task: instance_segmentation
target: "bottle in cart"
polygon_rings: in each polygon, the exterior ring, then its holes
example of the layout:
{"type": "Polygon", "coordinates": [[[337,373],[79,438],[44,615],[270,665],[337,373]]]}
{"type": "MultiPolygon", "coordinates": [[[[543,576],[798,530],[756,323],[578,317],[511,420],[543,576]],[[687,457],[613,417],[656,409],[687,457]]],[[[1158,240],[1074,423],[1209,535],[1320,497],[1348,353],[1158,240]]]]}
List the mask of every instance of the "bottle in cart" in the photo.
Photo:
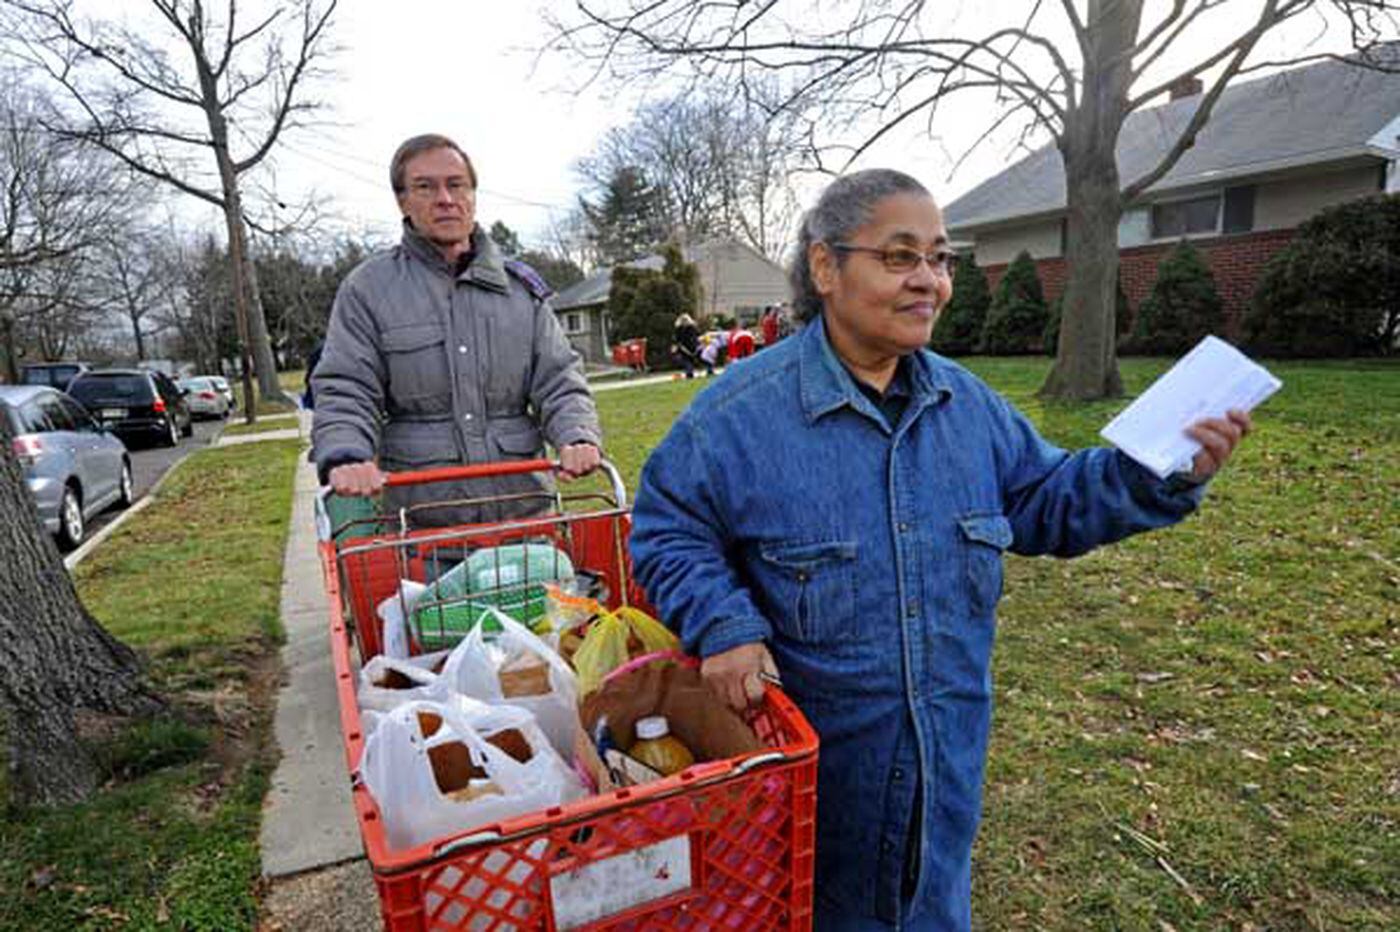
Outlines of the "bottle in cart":
{"type": "Polygon", "coordinates": [[[670,734],[668,721],[664,716],[656,715],[638,719],[635,724],[636,740],[629,751],[628,755],[667,776],[679,772],[695,762],[691,752],[681,741],[670,734]]]}

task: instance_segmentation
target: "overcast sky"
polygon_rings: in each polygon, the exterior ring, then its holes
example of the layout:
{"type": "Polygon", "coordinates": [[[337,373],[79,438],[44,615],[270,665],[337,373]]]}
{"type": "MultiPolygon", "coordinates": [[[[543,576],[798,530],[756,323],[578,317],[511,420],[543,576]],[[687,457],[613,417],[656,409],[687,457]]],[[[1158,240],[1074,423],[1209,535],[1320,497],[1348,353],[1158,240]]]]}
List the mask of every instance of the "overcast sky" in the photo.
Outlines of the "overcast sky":
{"type": "MultiPolygon", "coordinates": [[[[337,75],[319,86],[320,95],[333,105],[335,125],[288,136],[277,157],[277,191],[284,200],[295,200],[314,187],[320,201],[349,230],[396,238],[399,223],[387,182],[387,163],[398,142],[415,133],[434,131],[451,135],[471,154],[482,181],[477,214],[484,221],[503,220],[531,246],[545,243],[551,217],[561,217],[574,204],[581,185],[572,168],[611,126],[626,123],[638,93],[605,84],[577,93],[585,68],[560,53],[540,59],[533,53],[549,36],[540,15],[541,0],[341,0],[333,35],[342,50],[333,61],[337,75]]],[[[893,138],[862,160],[862,165],[886,165],[914,173],[945,204],[1018,157],[1009,139],[984,149],[950,179],[953,160],[987,125],[987,104],[969,97],[940,113],[937,142],[909,133],[893,138]]],[[[960,34],[1026,9],[1026,0],[942,0],[936,9],[960,34]]],[[[1210,29],[1232,28],[1258,4],[1243,0],[1229,6],[1210,29]]],[[[1041,13],[1042,30],[1064,19],[1058,8],[1041,13]]],[[[1200,55],[1201,43],[1182,43],[1182,52],[1200,55]]],[[[553,0],[553,6],[571,11],[573,0],[553,0]]],[[[1309,40],[1318,33],[1315,21],[1303,30],[1309,40]]],[[[827,11],[840,10],[839,4],[824,4],[827,11]]]]}

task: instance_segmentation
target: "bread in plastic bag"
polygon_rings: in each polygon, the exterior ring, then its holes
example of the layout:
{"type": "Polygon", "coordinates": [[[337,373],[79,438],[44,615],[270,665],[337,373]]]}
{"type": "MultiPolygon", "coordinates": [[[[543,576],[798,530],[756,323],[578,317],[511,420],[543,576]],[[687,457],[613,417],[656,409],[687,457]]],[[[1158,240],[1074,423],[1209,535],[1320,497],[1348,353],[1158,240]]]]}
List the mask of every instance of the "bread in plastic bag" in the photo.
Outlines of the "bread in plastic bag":
{"type": "Polygon", "coordinates": [[[409,702],[379,716],[378,726],[366,741],[359,769],[360,777],[379,807],[390,849],[401,850],[577,799],[585,793],[580,781],[551,747],[528,710],[506,705],[491,706],[456,694],[445,702],[409,702]]]}
{"type": "Polygon", "coordinates": [[[452,647],[476,625],[484,608],[495,608],[527,625],[542,622],[545,612],[545,583],[573,579],[575,571],[568,554],[548,542],[525,542],[485,548],[474,551],[427,586],[408,622],[416,640],[425,649],[452,647]]]}
{"type": "Polygon", "coordinates": [[[372,658],[360,671],[357,698],[360,710],[389,711],[406,702],[421,700],[440,700],[446,698],[447,687],[440,675],[449,656],[447,650],[408,658],[394,658],[381,654],[372,658]]]}
{"type": "Polygon", "coordinates": [[[496,609],[488,608],[484,613],[493,623],[487,624],[485,618],[471,629],[444,663],[442,679],[448,687],[468,697],[493,704],[510,704],[526,709],[534,715],[539,726],[555,749],[567,759],[572,755],[579,723],[577,710],[578,690],[575,674],[546,642],[522,625],[496,609]]]}

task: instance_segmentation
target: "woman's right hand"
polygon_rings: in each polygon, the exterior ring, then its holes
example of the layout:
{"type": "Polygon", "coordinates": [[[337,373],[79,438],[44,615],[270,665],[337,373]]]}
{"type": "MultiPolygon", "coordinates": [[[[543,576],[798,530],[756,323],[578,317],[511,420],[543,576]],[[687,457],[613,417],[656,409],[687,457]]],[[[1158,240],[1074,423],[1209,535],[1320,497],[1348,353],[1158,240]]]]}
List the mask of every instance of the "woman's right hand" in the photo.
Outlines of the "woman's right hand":
{"type": "Polygon", "coordinates": [[[777,680],[776,667],[766,646],[761,642],[752,642],[706,658],[701,662],[701,673],[703,681],[734,710],[741,713],[751,706],[761,701],[764,695],[763,674],[777,680]]]}

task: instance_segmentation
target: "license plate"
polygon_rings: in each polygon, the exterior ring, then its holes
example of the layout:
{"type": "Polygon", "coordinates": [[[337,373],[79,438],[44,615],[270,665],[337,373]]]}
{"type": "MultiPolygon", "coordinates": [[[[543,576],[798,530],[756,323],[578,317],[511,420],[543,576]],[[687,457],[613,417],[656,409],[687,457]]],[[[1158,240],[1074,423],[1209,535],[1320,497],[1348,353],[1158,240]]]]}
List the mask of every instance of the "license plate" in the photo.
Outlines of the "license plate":
{"type": "Polygon", "coordinates": [[[125,417],[127,413],[126,408],[103,408],[100,412],[100,416],[105,419],[119,419],[125,417]]]}

